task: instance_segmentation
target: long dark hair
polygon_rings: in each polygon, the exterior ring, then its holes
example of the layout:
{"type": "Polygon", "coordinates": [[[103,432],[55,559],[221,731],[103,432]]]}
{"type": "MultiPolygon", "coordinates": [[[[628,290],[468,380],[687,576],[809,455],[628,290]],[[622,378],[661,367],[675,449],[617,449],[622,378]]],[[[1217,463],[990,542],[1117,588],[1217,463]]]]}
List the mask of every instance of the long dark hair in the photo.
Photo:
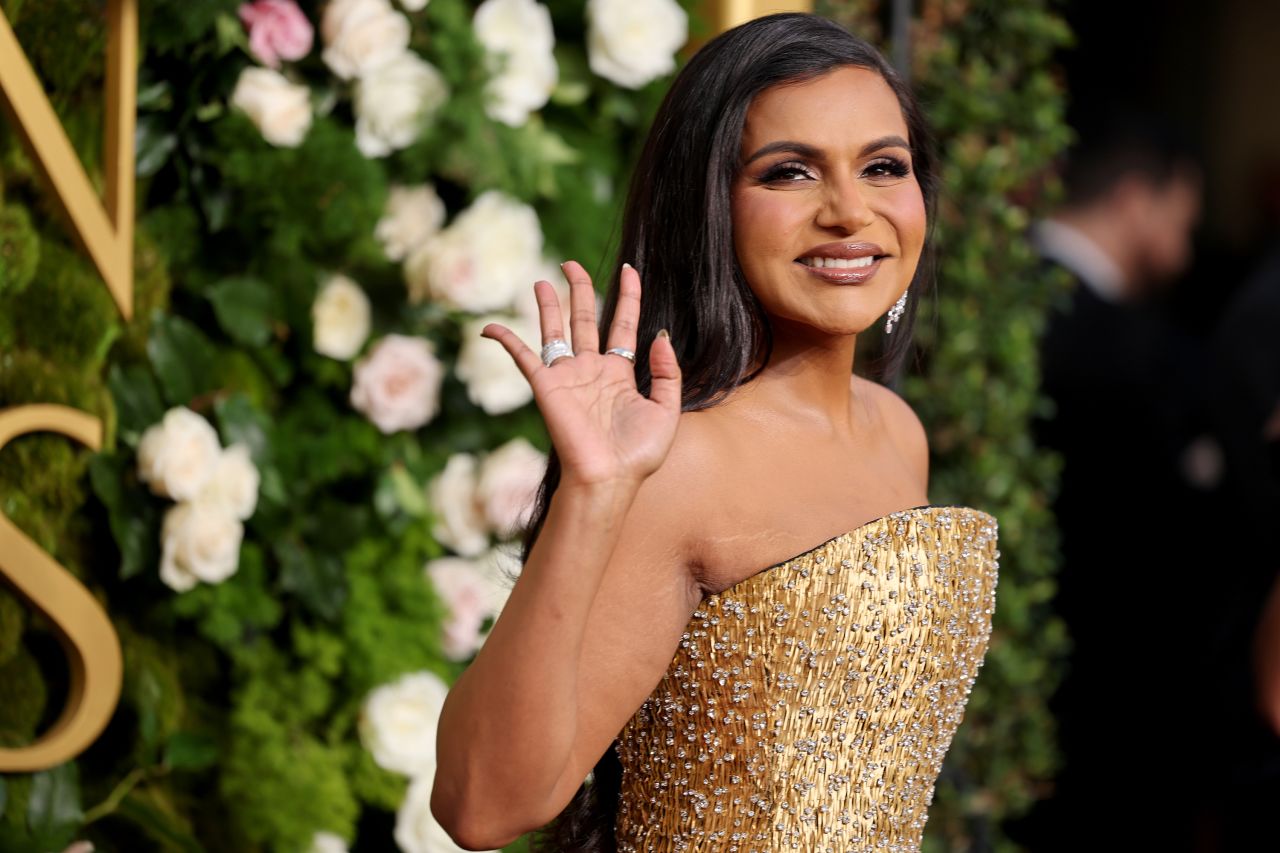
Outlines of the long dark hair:
{"type": "MultiPolygon", "coordinates": [[[[932,237],[938,183],[932,134],[912,92],[875,48],[828,19],[799,12],[760,17],[720,34],[700,49],[677,75],[658,110],[631,179],[618,253],[599,321],[600,341],[606,341],[618,300],[620,263],[631,262],[642,278],[644,295],[637,336],[635,375],[639,392],[648,395],[652,378],[645,355],[660,328],[669,329],[683,377],[682,412],[715,406],[734,388],[756,377],[772,356],[773,337],[764,309],[747,283],[735,256],[731,212],[731,189],[740,169],[740,141],[748,109],[757,94],[777,84],[808,81],[845,65],[877,71],[895,92],[909,131],[913,167],[923,195],[928,225],[919,265],[911,283],[905,309],[883,351],[872,361],[870,376],[883,382],[896,376],[909,352],[917,302],[933,281],[932,237]],[[759,368],[746,375],[762,346],[764,357],[759,368]]],[[[533,841],[533,849],[542,853],[614,853],[614,822],[622,768],[610,747],[565,808],[533,841]]],[[[554,446],[523,539],[522,563],[527,562],[560,479],[560,464],[554,446]]]]}

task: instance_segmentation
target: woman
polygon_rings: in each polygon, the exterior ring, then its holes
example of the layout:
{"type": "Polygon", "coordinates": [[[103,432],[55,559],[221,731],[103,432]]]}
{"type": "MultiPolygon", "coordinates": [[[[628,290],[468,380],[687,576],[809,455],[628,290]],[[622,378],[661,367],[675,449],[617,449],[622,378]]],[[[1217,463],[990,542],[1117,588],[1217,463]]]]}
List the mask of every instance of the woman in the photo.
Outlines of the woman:
{"type": "Polygon", "coordinates": [[[906,353],[916,297],[929,281],[926,243],[937,178],[926,125],[908,90],[875,50],[828,20],[782,13],[751,21],[708,42],[678,75],[656,116],[631,184],[616,274],[597,327],[593,284],[581,265],[567,261],[572,327],[566,336],[553,287],[539,281],[543,358],[499,323],[482,330],[506,348],[530,382],[555,447],[525,542],[523,571],[483,649],[452,689],[440,719],[433,812],[460,845],[494,849],[549,823],[546,842],[552,850],[807,850],[916,849],[937,771],[986,648],[995,586],[995,519],[975,509],[927,505],[927,447],[921,423],[902,399],[879,383],[851,375],[856,338],[888,311],[890,349],[879,364],[881,377],[895,371],[906,353]]]}

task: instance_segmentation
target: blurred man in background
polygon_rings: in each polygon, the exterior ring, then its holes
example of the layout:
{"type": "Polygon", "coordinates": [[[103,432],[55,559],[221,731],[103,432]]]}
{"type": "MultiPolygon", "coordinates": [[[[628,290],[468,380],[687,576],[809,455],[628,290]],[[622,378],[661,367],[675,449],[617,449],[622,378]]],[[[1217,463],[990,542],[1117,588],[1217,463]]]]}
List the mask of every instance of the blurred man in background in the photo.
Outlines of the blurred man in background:
{"type": "Polygon", "coordinates": [[[1041,349],[1042,391],[1055,410],[1034,425],[1036,442],[1061,454],[1063,466],[1054,508],[1061,536],[1062,559],[1055,610],[1065,621],[1073,642],[1063,682],[1050,701],[1064,764],[1054,779],[1054,793],[1010,833],[1033,851],[1098,849],[1191,850],[1192,826],[1183,802],[1196,785],[1194,748],[1213,735],[1184,717],[1187,700],[1200,690],[1191,663],[1196,585],[1204,555],[1187,538],[1198,501],[1182,466],[1195,437],[1199,358],[1159,312],[1160,296],[1190,264],[1192,232],[1201,210],[1201,174],[1189,147],[1160,126],[1129,120],[1082,135],[1064,170],[1065,203],[1053,216],[1034,225],[1031,237],[1045,263],[1066,268],[1074,283],[1050,313],[1041,349]]]}

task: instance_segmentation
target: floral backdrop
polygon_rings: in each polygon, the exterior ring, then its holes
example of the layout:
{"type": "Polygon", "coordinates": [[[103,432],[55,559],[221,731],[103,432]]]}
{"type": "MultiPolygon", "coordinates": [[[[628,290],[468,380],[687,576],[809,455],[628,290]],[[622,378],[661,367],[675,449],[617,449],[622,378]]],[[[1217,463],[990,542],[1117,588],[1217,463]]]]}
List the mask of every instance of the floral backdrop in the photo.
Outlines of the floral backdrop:
{"type": "MultiPolygon", "coordinates": [[[[109,427],[105,451],[92,455],[50,435],[17,439],[0,460],[5,512],[104,601],[123,643],[127,683],[109,730],[76,761],[43,773],[0,777],[0,848],[9,851],[152,849],[248,851],[457,850],[430,814],[436,717],[451,682],[481,646],[519,568],[516,537],[545,468],[548,443],[527,382],[502,346],[478,333],[496,320],[535,345],[540,340],[532,282],[546,278],[569,297],[558,263],[572,257],[605,274],[630,162],[685,45],[703,24],[676,0],[398,0],[153,2],[142,2],[137,152],[139,217],[135,319],[122,323],[97,278],[50,212],[47,192],[11,129],[0,123],[0,405],[59,401],[100,415],[109,427]]],[[[0,0],[92,176],[99,180],[104,4],[87,0],[0,0]]],[[[47,626],[0,587],[0,743],[26,744],[61,710],[66,688],[47,626]]]]}
{"type": "MultiPolygon", "coordinates": [[[[543,277],[565,290],[556,263],[574,257],[600,281],[608,274],[628,167],[681,56],[708,31],[688,0],[198,0],[141,0],[135,317],[122,322],[95,269],[74,246],[34,165],[6,121],[0,119],[0,406],[59,402],[100,416],[108,434],[100,454],[53,435],[23,435],[0,451],[0,510],[104,602],[126,656],[123,696],[107,731],[77,760],[41,773],[0,775],[0,851],[42,853],[65,850],[448,851],[455,848],[429,815],[435,720],[448,687],[482,644],[518,569],[515,536],[550,449],[527,384],[501,345],[478,332],[494,320],[536,343],[532,282],[543,277]]],[[[1063,286],[1041,271],[1021,232],[1057,189],[1045,171],[1070,138],[1051,54],[1071,37],[1049,0],[919,0],[911,27],[911,77],[940,136],[943,180],[938,298],[922,305],[912,369],[899,388],[930,430],[933,499],[988,508],[1001,520],[1001,599],[987,661],[939,780],[923,845],[926,851],[1014,851],[1000,824],[1043,794],[1055,768],[1052,720],[1046,705],[1067,643],[1062,625],[1045,611],[1055,585],[1055,530],[1047,508],[1057,463],[1032,445],[1026,424],[1038,407],[1036,343],[1051,296],[1063,286]]],[[[0,0],[92,180],[102,185],[104,0],[0,0]]],[[[66,662],[50,625],[0,584],[0,746],[24,745],[51,725],[67,700],[66,662]]],[[[890,5],[870,0],[822,0],[816,7],[886,50],[890,5]]]]}

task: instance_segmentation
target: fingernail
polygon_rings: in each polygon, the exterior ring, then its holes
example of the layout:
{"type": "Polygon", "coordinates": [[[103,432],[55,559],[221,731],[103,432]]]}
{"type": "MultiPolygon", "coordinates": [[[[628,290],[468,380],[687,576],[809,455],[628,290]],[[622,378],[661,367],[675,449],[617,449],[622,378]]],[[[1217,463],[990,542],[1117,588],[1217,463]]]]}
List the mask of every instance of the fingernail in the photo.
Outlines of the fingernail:
{"type": "Polygon", "coordinates": [[[629,263],[625,262],[622,264],[623,268],[632,268],[632,267],[629,263]]]}
{"type": "Polygon", "coordinates": [[[658,337],[667,338],[671,338],[668,331],[665,327],[658,332],[658,337]]]}

